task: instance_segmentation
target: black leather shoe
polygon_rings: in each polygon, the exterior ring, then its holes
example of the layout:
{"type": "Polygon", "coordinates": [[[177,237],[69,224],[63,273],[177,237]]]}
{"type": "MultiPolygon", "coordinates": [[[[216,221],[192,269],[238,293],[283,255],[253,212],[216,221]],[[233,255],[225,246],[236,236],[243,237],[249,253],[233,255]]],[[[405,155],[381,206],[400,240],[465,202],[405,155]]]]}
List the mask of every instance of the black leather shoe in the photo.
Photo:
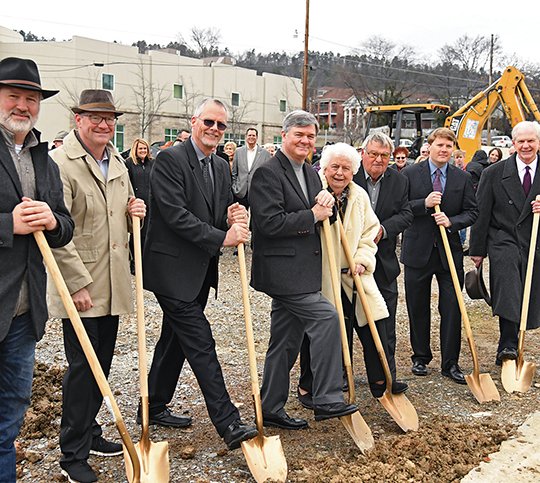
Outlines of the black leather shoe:
{"type": "Polygon", "coordinates": [[[315,420],[318,421],[345,416],[353,413],[359,410],[356,405],[338,402],[336,403],[326,404],[322,405],[314,406],[314,410],[315,420]]]}
{"type": "Polygon", "coordinates": [[[419,361],[414,361],[413,365],[411,370],[414,375],[419,376],[427,376],[428,372],[427,367],[427,365],[419,361]]]}
{"type": "Polygon", "coordinates": [[[442,375],[451,379],[455,382],[459,384],[466,384],[466,381],[464,375],[461,370],[459,366],[456,364],[452,364],[449,369],[441,371],[442,375]]]}
{"type": "Polygon", "coordinates": [[[392,382],[392,394],[401,394],[408,390],[408,384],[402,381],[396,381],[398,380],[392,382]]]}
{"type": "Polygon", "coordinates": [[[313,409],[313,402],[311,393],[301,394],[300,389],[298,386],[297,391],[297,396],[298,400],[303,407],[307,409],[313,409]]]}
{"type": "Polygon", "coordinates": [[[256,427],[244,424],[239,418],[227,427],[223,435],[223,439],[227,446],[229,450],[233,450],[239,448],[241,442],[254,438],[258,433],[256,427]]]}
{"type": "Polygon", "coordinates": [[[308,427],[308,423],[305,419],[299,418],[292,418],[284,412],[281,414],[267,415],[269,414],[263,415],[263,425],[266,427],[275,427],[283,429],[293,430],[297,430],[304,429],[308,427]]]}
{"type": "Polygon", "coordinates": [[[496,365],[501,366],[503,360],[516,360],[518,356],[517,350],[512,348],[504,348],[497,354],[496,361],[496,365]]]}
{"type": "MultiPolygon", "coordinates": [[[[166,427],[179,428],[185,428],[191,426],[192,422],[192,418],[173,414],[168,408],[159,413],[149,416],[149,425],[158,425],[166,427]]],[[[141,414],[139,410],[136,420],[137,424],[141,424],[142,420],[141,414]]]]}

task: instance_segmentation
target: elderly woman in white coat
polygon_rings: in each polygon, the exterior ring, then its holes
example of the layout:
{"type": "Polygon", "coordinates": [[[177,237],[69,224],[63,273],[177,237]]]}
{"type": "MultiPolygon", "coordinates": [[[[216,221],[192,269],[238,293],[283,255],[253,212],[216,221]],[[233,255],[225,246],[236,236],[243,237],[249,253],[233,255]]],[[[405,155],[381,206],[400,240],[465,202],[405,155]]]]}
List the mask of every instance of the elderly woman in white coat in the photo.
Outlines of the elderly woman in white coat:
{"type": "MultiPolygon", "coordinates": [[[[339,216],[343,223],[349,245],[353,253],[355,262],[354,273],[360,276],[375,321],[388,317],[388,311],[384,300],[376,284],[373,274],[375,269],[377,245],[374,241],[379,231],[380,223],[371,206],[369,197],[365,190],[352,181],[353,175],[358,171],[361,159],[359,153],[352,147],[344,143],[339,143],[326,147],[320,161],[320,173],[324,187],[334,195],[339,216]]],[[[334,243],[334,256],[337,264],[341,269],[341,295],[349,341],[349,346],[352,356],[352,342],[353,328],[356,329],[363,347],[365,365],[371,392],[374,397],[380,397],[384,393],[385,387],[384,373],[359,297],[353,297],[354,281],[344,252],[342,248],[339,227],[335,222],[331,227],[331,232],[334,243]]],[[[298,390],[299,401],[306,407],[310,407],[311,372],[309,366],[309,341],[304,339],[301,355],[301,374],[298,390]]],[[[323,265],[322,292],[330,301],[334,302],[330,271],[327,254],[328,248],[323,237],[322,243],[323,255],[323,265]]]]}

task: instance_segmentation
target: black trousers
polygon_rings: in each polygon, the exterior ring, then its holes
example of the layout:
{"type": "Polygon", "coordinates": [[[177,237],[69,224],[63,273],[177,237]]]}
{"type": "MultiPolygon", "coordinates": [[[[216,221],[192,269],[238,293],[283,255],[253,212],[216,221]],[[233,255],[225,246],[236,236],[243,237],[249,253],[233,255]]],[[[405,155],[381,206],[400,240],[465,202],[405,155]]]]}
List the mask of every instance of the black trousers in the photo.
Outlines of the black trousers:
{"type": "MultiPolygon", "coordinates": [[[[437,279],[439,291],[439,300],[438,309],[441,321],[440,326],[441,366],[442,370],[448,370],[451,365],[458,363],[461,343],[461,315],[454,289],[450,271],[443,266],[437,246],[433,248],[429,261],[424,267],[416,268],[405,266],[404,275],[406,299],[410,328],[410,340],[413,352],[412,358],[413,362],[418,361],[428,365],[432,358],[430,343],[431,315],[431,286],[433,275],[437,279]]],[[[456,269],[461,288],[463,286],[464,276],[463,265],[456,263],[456,269]]]]}
{"type": "MultiPolygon", "coordinates": [[[[65,354],[68,362],[68,368],[63,379],[63,393],[62,414],[60,430],[60,445],[62,453],[62,463],[88,459],[93,436],[101,436],[101,428],[95,420],[101,406],[103,398],[71,323],[70,319],[62,319],[65,354]]],[[[118,331],[119,316],[107,316],[81,319],[93,347],[105,376],[108,377],[111,365],[118,331]]]]}
{"type": "Polygon", "coordinates": [[[519,322],[514,322],[504,318],[500,317],[499,320],[499,328],[500,334],[497,352],[498,353],[505,348],[518,349],[519,326],[519,322]]]}
{"type": "Polygon", "coordinates": [[[232,403],[227,391],[215,349],[215,343],[209,323],[203,312],[208,298],[210,284],[208,275],[196,300],[189,302],[185,302],[157,294],[156,297],[163,311],[163,321],[161,334],[155,349],[149,377],[150,414],[160,413],[172,399],[184,361],[187,359],[196,377],[204,397],[209,415],[218,433],[222,437],[228,425],[240,417],[238,410],[232,403]]]}

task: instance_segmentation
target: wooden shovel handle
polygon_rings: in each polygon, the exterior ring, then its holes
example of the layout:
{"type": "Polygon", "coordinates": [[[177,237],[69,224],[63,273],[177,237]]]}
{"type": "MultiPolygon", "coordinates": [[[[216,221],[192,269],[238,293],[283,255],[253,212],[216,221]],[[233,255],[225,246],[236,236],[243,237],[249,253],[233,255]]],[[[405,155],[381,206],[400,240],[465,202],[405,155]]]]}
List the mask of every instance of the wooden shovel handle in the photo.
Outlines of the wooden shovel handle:
{"type": "MultiPolygon", "coordinates": [[[[387,385],[387,389],[391,391],[392,377],[385,352],[368,302],[359,274],[355,274],[353,277],[357,292],[360,298],[361,302],[369,327],[371,333],[383,368],[387,385]]],[[[338,218],[341,242],[352,274],[354,273],[355,265],[354,258],[346,236],[342,221],[338,218]]]]}
{"type": "Polygon", "coordinates": [[[244,311],[244,315],[246,330],[246,335],[252,392],[254,401],[256,422],[257,429],[259,433],[259,437],[263,438],[263,419],[257,368],[255,346],[251,313],[249,296],[244,244],[240,243],[237,248],[238,252],[238,258],[244,311]]]}
{"type": "MultiPolygon", "coordinates": [[[[470,322],[463,298],[462,289],[458,277],[446,230],[445,226],[439,225],[439,227],[450,271],[456,296],[461,313],[466,334],[473,361],[473,374],[479,374],[479,362],[470,322]]],[[[435,205],[434,209],[437,214],[441,212],[439,205],[435,205]]]]}
{"type": "Polygon", "coordinates": [[[33,234],[41,252],[48,271],[54,282],[84,353],[88,361],[91,370],[108,407],[111,411],[116,425],[122,440],[129,454],[133,468],[133,483],[138,483],[140,480],[140,469],[139,460],[133,443],[129,435],[117,404],[83,324],[55,259],[44,235],[42,231],[38,231],[33,234]]]}
{"type": "Polygon", "coordinates": [[[341,295],[341,285],[338,273],[338,270],[335,258],[335,249],[332,237],[329,219],[328,218],[323,221],[323,231],[327,250],[327,256],[330,268],[331,280],[334,298],[334,302],[338,315],[340,327],[341,342],[343,355],[344,365],[346,370],[349,389],[349,403],[353,404],[355,400],[355,389],[347,335],[341,295]]]}

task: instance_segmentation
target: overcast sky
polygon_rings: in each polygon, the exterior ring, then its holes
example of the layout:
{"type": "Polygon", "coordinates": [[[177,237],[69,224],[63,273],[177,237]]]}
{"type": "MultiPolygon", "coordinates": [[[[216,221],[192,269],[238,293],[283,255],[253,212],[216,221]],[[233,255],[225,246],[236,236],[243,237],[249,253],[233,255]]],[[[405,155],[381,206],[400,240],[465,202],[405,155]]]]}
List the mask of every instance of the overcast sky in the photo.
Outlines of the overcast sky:
{"type": "MultiPolygon", "coordinates": [[[[306,0],[261,0],[145,1],[126,2],[118,0],[84,2],[31,0],[24,0],[17,12],[17,4],[10,3],[9,14],[0,13],[0,25],[17,30],[30,31],[39,36],[67,40],[76,35],[107,41],[119,41],[129,45],[138,40],[163,44],[176,40],[181,33],[188,40],[191,27],[219,27],[222,39],[221,47],[228,47],[233,54],[253,49],[259,52],[279,51],[294,52],[303,50],[306,0]]],[[[347,53],[375,34],[397,43],[410,45],[421,55],[433,58],[439,48],[463,35],[498,35],[505,54],[517,54],[523,60],[539,63],[538,28],[540,21],[535,1],[518,2],[459,0],[440,2],[391,0],[365,2],[361,0],[310,0],[310,50],[347,53]],[[519,5],[520,11],[514,13],[511,8],[519,5]]]]}

